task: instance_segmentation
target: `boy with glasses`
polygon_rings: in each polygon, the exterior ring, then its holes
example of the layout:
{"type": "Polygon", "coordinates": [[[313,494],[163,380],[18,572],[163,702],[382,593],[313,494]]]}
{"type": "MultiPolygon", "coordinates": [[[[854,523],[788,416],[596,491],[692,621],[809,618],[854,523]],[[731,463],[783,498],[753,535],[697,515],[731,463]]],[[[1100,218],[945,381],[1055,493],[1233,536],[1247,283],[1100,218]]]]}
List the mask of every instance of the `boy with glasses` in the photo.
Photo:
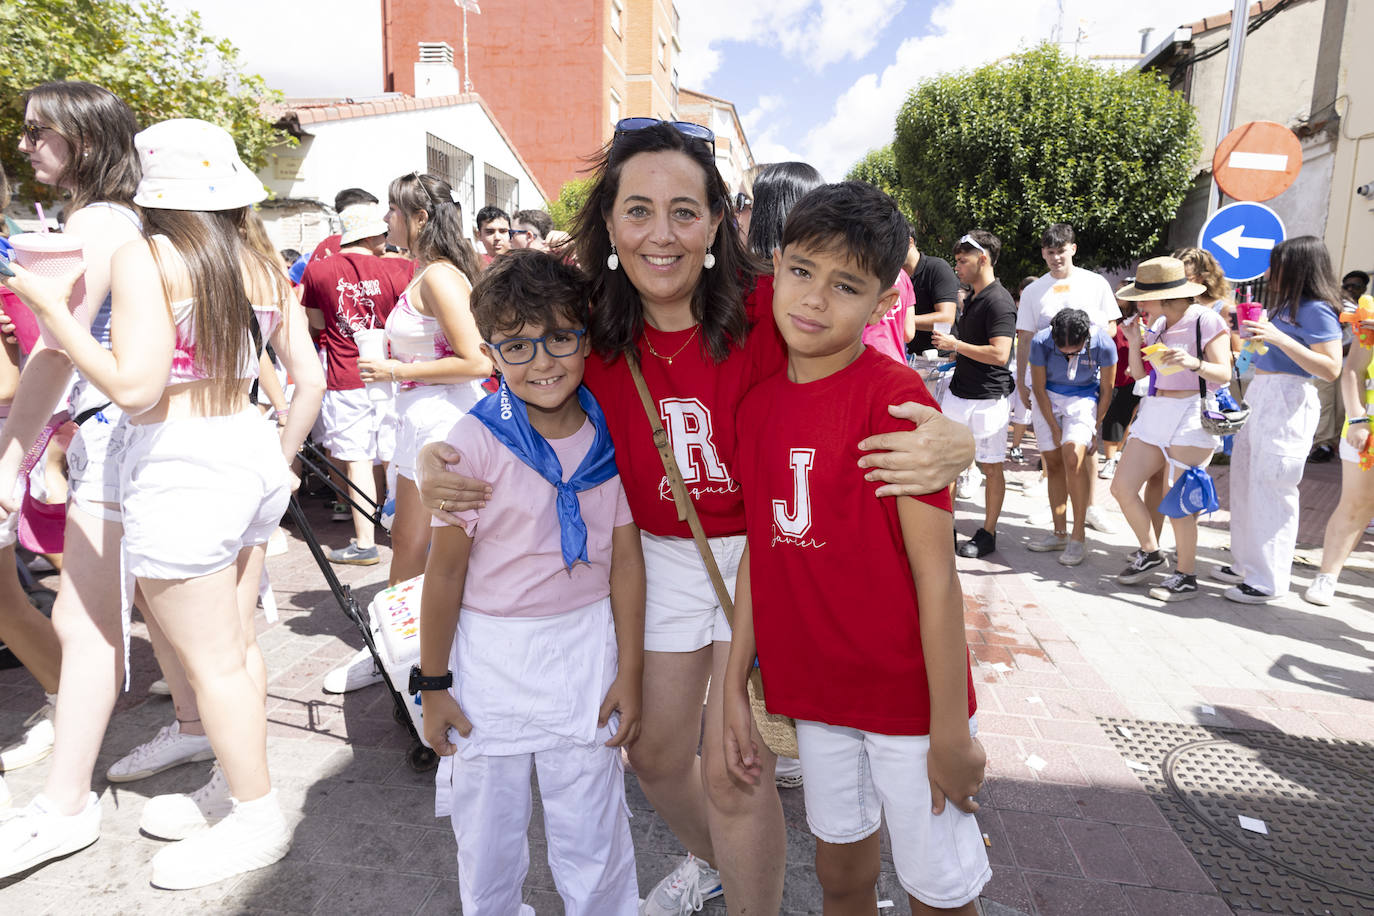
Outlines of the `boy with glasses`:
{"type": "Polygon", "coordinates": [[[553,221],[549,214],[541,210],[521,210],[514,215],[512,227],[509,231],[510,246],[512,250],[529,249],[548,251],[547,239],[553,230],[553,221]]]}

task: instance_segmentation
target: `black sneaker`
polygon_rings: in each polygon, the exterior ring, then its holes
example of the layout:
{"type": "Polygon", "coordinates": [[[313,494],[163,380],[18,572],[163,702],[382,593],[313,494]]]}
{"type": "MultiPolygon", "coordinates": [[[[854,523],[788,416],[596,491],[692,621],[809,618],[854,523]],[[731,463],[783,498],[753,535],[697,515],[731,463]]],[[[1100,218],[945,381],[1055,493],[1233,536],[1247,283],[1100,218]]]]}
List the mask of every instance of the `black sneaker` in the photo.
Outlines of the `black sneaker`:
{"type": "Polygon", "coordinates": [[[1148,578],[1154,570],[1165,566],[1167,562],[1159,550],[1148,553],[1138,549],[1132,556],[1130,564],[1124,571],[1117,576],[1118,583],[1125,585],[1134,585],[1148,578]]]}
{"type": "Polygon", "coordinates": [[[956,551],[959,556],[969,558],[979,558],[996,551],[996,537],[980,527],[969,540],[958,546],[956,551]]]}
{"type": "Polygon", "coordinates": [[[1195,597],[1198,593],[1198,589],[1195,575],[1189,575],[1175,572],[1149,591],[1149,595],[1158,600],[1169,602],[1184,600],[1195,597]]]}
{"type": "Polygon", "coordinates": [[[1307,463],[1326,463],[1331,461],[1335,455],[1335,451],[1329,445],[1322,445],[1315,448],[1309,455],[1307,459],[1307,463]]]}
{"type": "Polygon", "coordinates": [[[1238,573],[1229,564],[1224,566],[1214,567],[1211,577],[1214,580],[1231,585],[1238,585],[1244,582],[1244,576],[1238,573]]]}

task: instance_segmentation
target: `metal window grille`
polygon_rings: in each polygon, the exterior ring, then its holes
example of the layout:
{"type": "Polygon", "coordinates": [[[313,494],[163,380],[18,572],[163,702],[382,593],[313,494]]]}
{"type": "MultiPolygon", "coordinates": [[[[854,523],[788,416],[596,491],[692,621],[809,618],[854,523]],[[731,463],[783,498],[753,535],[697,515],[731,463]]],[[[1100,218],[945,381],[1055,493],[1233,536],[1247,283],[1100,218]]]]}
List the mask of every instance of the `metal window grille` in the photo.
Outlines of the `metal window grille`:
{"type": "Polygon", "coordinates": [[[458,192],[462,219],[470,222],[476,215],[474,163],[473,156],[460,148],[431,134],[426,133],[426,171],[444,179],[458,192]]]}
{"type": "Polygon", "coordinates": [[[519,180],[489,164],[485,164],[485,205],[496,206],[508,213],[513,213],[519,210],[519,180]]]}

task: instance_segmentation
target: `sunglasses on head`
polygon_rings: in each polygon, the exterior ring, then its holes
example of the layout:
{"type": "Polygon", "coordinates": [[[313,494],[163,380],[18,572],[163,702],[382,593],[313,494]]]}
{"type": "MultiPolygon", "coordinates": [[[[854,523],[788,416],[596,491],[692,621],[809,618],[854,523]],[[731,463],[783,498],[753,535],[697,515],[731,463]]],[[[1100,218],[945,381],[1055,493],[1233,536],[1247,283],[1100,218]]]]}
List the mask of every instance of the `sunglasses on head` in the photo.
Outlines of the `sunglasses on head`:
{"type": "Polygon", "coordinates": [[[752,198],[744,192],[738,192],[734,197],[734,205],[737,212],[741,212],[752,207],[753,203],[752,198]]]}
{"type": "Polygon", "coordinates": [[[965,234],[956,244],[956,249],[961,246],[968,245],[980,252],[987,254],[987,250],[970,235],[965,234]]]}
{"type": "Polygon", "coordinates": [[[622,119],[615,125],[615,136],[647,128],[660,124],[667,124],[675,129],[681,134],[688,137],[701,140],[710,144],[713,156],[715,155],[715,135],[711,130],[703,126],[691,122],[679,121],[664,121],[658,118],[646,117],[632,117],[622,119]]]}

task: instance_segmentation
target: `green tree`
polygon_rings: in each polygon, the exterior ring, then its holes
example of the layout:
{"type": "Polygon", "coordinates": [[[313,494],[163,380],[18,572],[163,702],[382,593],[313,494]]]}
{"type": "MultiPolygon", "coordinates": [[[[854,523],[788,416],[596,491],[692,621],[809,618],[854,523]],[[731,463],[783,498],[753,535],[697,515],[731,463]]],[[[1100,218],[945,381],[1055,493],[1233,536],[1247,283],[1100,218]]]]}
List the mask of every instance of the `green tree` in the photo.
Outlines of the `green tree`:
{"type": "Polygon", "coordinates": [[[915,215],[910,203],[910,195],[902,183],[896,162],[893,147],[889,145],[871,151],[852,167],[846,176],[847,180],[866,181],[893,197],[902,213],[910,219],[915,215]]]}
{"type": "Polygon", "coordinates": [[[1199,159],[1200,143],[1194,111],[1185,98],[1152,73],[1110,71],[1068,57],[1047,43],[1002,63],[933,78],[913,89],[898,116],[893,151],[901,182],[916,213],[923,249],[944,253],[971,227],[994,232],[1004,243],[997,273],[1010,279],[1044,272],[1038,240],[1047,224],[1066,221],[1075,227],[1083,262],[1100,267],[1116,267],[1155,253],[1163,230],[1184,198],[1199,159]]]}
{"type": "Polygon", "coordinates": [[[557,198],[549,203],[549,211],[556,229],[564,231],[571,231],[577,214],[585,203],[595,180],[591,177],[568,180],[561,187],[557,198]]]}
{"type": "MultiPolygon", "coordinates": [[[[13,181],[32,176],[26,161],[16,148],[23,117],[22,92],[45,81],[84,80],[105,86],[130,105],[142,126],[173,117],[196,117],[221,125],[235,137],[245,163],[256,170],[266,163],[266,149],[276,143],[295,141],[273,127],[263,105],[281,101],[280,93],[269,90],[260,76],[243,74],[236,49],[229,41],[206,35],[197,12],[182,16],[170,12],[161,0],[2,0],[0,8],[0,157],[13,181]]],[[[53,193],[30,183],[23,191],[42,200],[53,193]]]]}

